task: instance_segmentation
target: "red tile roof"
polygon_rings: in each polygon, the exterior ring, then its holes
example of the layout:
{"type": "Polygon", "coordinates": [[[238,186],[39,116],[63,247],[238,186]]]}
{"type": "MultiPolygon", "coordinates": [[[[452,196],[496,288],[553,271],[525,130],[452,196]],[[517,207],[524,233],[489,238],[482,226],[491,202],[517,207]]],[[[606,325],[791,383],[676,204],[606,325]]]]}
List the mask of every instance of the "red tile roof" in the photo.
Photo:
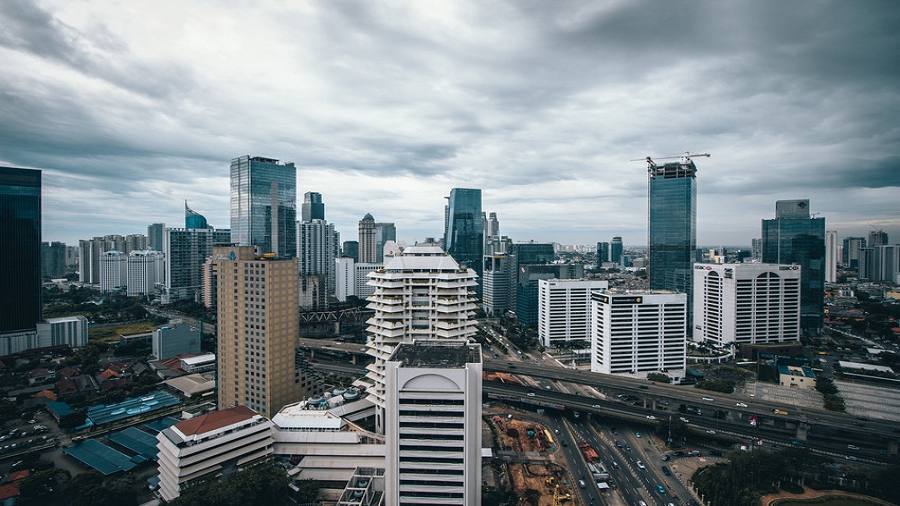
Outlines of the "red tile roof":
{"type": "Polygon", "coordinates": [[[0,501],[4,501],[9,498],[16,497],[20,494],[19,483],[11,483],[0,486],[0,501]]]}
{"type": "Polygon", "coordinates": [[[52,401],[56,401],[57,400],[57,396],[56,395],[53,391],[49,390],[43,390],[35,394],[35,397],[43,397],[48,399],[52,401]]]}
{"type": "Polygon", "coordinates": [[[9,473],[9,482],[15,482],[23,480],[29,476],[31,472],[27,469],[13,472],[9,473]]]}
{"type": "Polygon", "coordinates": [[[185,435],[197,435],[213,431],[226,426],[250,419],[256,415],[256,412],[244,406],[238,406],[214,412],[187,420],[178,423],[174,426],[185,435]]]}

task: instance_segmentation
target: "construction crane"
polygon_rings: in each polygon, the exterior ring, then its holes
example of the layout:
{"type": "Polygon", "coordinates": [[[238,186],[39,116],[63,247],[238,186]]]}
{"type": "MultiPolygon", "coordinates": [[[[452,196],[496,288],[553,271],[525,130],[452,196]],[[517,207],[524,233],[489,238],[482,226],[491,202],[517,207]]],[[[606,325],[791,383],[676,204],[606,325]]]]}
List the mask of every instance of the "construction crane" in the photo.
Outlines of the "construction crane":
{"type": "MultiPolygon", "coordinates": [[[[690,160],[690,158],[697,157],[709,157],[712,155],[708,153],[691,154],[690,152],[686,152],[682,155],[676,156],[656,157],[655,160],[680,159],[690,160]]],[[[633,159],[628,161],[646,161],[649,167],[655,166],[654,157],[648,156],[642,159],[633,159]]]]}

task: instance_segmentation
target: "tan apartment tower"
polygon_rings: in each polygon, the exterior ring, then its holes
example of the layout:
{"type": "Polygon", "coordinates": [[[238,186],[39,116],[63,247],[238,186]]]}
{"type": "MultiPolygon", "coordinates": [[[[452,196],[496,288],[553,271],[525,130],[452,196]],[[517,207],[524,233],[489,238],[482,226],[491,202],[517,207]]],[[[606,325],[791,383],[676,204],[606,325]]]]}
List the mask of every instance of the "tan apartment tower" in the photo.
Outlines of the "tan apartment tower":
{"type": "Polygon", "coordinates": [[[296,258],[281,259],[269,254],[257,257],[252,246],[215,247],[213,256],[218,276],[217,296],[218,302],[218,408],[225,409],[235,406],[245,406],[271,419],[284,405],[301,400],[305,378],[295,370],[295,350],[299,333],[298,299],[299,295],[298,262],[296,258]]]}

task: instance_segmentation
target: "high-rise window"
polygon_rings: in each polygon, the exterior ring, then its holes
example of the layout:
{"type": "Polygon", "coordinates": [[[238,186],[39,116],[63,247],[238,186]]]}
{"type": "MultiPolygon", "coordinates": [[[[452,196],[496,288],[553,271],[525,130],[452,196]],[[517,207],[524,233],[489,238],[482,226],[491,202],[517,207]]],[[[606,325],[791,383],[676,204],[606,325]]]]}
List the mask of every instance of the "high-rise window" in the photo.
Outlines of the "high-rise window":
{"type": "Polygon", "coordinates": [[[0,333],[35,329],[38,321],[42,319],[41,274],[41,172],[36,170],[0,167],[0,252],[4,260],[0,264],[0,327],[0,333]]]}

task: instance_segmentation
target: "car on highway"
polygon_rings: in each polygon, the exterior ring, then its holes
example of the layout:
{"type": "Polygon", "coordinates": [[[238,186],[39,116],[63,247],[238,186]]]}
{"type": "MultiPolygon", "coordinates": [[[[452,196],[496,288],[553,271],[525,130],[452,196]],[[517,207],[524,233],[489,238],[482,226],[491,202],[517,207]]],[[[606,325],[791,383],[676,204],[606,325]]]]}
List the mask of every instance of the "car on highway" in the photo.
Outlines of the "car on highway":
{"type": "Polygon", "coordinates": [[[649,420],[656,420],[656,417],[652,415],[647,415],[646,419],[647,418],[649,420]]]}
{"type": "Polygon", "coordinates": [[[619,467],[618,463],[616,461],[612,461],[611,463],[612,467],[618,469],[619,467]]]}
{"type": "Polygon", "coordinates": [[[642,437],[640,432],[635,432],[635,436],[636,438],[640,438],[642,437]]]}
{"type": "Polygon", "coordinates": [[[714,430],[706,430],[706,433],[711,434],[716,434],[716,431],[714,430]]]}
{"type": "Polygon", "coordinates": [[[680,421],[684,423],[690,423],[690,420],[683,417],[680,417],[680,421]]]}
{"type": "Polygon", "coordinates": [[[625,446],[625,450],[631,452],[632,450],[633,449],[629,446],[631,445],[626,444],[625,446]]]}
{"type": "Polygon", "coordinates": [[[534,392],[530,392],[526,394],[528,395],[527,396],[531,397],[535,397],[536,394],[534,392]]]}
{"type": "Polygon", "coordinates": [[[662,461],[664,462],[670,460],[670,456],[668,455],[663,455],[661,458],[662,461]]]}
{"type": "Polygon", "coordinates": [[[664,488],[661,484],[657,484],[657,489],[660,494],[665,495],[666,493],[665,489],[664,488]]]}
{"type": "Polygon", "coordinates": [[[618,448],[623,448],[623,444],[620,440],[616,440],[615,442],[615,446],[618,448]]]}
{"type": "Polygon", "coordinates": [[[642,461],[638,460],[637,462],[636,460],[636,465],[637,465],[639,469],[644,470],[646,469],[646,467],[643,463],[642,461]]]}
{"type": "Polygon", "coordinates": [[[706,397],[702,397],[702,400],[705,401],[710,402],[714,402],[714,398],[706,397]]]}
{"type": "Polygon", "coordinates": [[[746,403],[740,402],[735,404],[737,405],[735,406],[745,408],[749,406],[746,403]]]}
{"type": "Polygon", "coordinates": [[[596,409],[601,408],[601,405],[597,404],[593,404],[595,405],[592,405],[592,408],[596,409]]]}
{"type": "Polygon", "coordinates": [[[664,475],[669,476],[671,475],[671,470],[665,465],[661,468],[664,475]]]}
{"type": "Polygon", "coordinates": [[[848,449],[853,450],[858,450],[861,449],[857,446],[852,444],[848,444],[847,447],[848,449]]]}

